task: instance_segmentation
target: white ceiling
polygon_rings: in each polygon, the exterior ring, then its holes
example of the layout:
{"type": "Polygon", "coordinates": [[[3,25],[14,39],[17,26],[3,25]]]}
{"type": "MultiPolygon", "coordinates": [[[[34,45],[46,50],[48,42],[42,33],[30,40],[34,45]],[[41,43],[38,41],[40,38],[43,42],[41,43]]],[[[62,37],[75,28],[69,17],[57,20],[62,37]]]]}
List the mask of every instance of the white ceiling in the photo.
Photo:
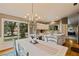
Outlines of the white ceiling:
{"type": "MultiPolygon", "coordinates": [[[[75,13],[79,11],[79,4],[75,6],[74,7],[72,3],[39,3],[41,4],[37,3],[35,4],[33,4],[33,13],[36,14],[37,14],[43,18],[45,16],[46,16],[45,20],[46,19],[45,21],[56,20],[61,18],[64,17],[68,16],[75,13]]],[[[3,13],[16,16],[23,17],[24,19],[24,15],[25,17],[27,13],[31,14],[32,12],[32,4],[30,3],[15,3],[17,4],[13,3],[0,3],[0,13],[3,13]]],[[[43,19],[42,18],[42,20],[43,20],[43,19]]]]}

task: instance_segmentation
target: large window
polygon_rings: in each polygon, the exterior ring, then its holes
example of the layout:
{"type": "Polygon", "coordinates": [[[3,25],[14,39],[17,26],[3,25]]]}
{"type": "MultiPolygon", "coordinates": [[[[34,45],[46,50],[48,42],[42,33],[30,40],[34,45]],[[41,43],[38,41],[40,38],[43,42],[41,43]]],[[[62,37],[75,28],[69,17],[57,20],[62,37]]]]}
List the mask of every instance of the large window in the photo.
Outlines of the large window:
{"type": "Polygon", "coordinates": [[[16,38],[17,40],[18,36],[18,23],[16,22],[8,21],[4,21],[4,40],[11,40],[12,38],[16,38]]]}
{"type": "Polygon", "coordinates": [[[20,33],[20,38],[26,38],[28,35],[28,24],[22,23],[20,23],[19,26],[20,30],[19,35],[20,33]]]}
{"type": "Polygon", "coordinates": [[[20,21],[10,20],[6,19],[2,19],[2,23],[3,21],[2,26],[2,36],[5,41],[8,41],[14,39],[18,39],[27,38],[28,36],[28,24],[26,22],[20,21]]]}

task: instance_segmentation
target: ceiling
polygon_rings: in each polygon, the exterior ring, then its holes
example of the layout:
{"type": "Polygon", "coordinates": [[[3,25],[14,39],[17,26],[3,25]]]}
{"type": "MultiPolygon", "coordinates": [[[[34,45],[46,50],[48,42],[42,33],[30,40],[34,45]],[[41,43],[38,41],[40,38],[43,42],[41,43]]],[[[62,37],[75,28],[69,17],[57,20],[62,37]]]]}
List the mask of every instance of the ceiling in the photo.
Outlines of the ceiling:
{"type": "MultiPolygon", "coordinates": [[[[44,21],[48,22],[52,20],[55,21],[53,20],[57,20],[70,15],[75,13],[79,12],[79,4],[75,6],[74,7],[72,3],[34,3],[33,6],[33,14],[36,14],[41,17],[41,20],[44,21]]],[[[23,18],[28,14],[26,13],[32,14],[32,4],[30,3],[0,3],[0,13],[4,13],[9,15],[18,16],[23,18]]]]}

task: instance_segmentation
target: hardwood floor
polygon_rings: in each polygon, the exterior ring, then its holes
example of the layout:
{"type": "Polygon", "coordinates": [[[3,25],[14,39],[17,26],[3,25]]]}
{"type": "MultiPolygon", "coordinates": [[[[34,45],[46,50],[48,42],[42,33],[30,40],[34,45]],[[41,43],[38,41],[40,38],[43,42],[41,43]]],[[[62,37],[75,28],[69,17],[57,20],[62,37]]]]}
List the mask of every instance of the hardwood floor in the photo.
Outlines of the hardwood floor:
{"type": "MultiPolygon", "coordinates": [[[[66,39],[66,41],[64,45],[62,45],[68,47],[68,50],[65,56],[79,56],[79,53],[77,52],[72,51],[71,48],[72,47],[74,47],[79,48],[79,44],[77,44],[77,42],[75,40],[71,39],[66,39]]],[[[5,51],[10,51],[14,49],[15,48],[11,48],[9,49],[5,49],[7,50],[0,51],[0,55],[3,54],[5,53],[3,52],[8,53],[5,51]]]]}
{"type": "Polygon", "coordinates": [[[4,50],[1,50],[0,52],[0,56],[8,53],[9,52],[14,50],[14,48],[8,48],[4,50]]]}
{"type": "Polygon", "coordinates": [[[75,40],[71,39],[66,39],[66,41],[64,45],[64,46],[68,47],[68,52],[67,50],[66,56],[79,56],[79,52],[72,51],[71,48],[72,47],[79,48],[79,44],[77,44],[77,42],[75,40]]]}

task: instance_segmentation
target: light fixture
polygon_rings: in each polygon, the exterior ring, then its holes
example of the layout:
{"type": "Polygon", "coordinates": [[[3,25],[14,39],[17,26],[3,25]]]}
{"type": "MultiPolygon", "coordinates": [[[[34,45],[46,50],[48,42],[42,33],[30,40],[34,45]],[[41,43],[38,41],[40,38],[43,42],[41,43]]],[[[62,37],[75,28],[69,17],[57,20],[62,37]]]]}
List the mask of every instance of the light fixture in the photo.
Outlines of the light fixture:
{"type": "Polygon", "coordinates": [[[58,17],[55,18],[58,19],[58,17]]]}
{"type": "Polygon", "coordinates": [[[27,13],[26,15],[29,16],[31,14],[27,13]]]}
{"type": "Polygon", "coordinates": [[[35,18],[36,17],[39,15],[35,14],[35,18]]]}
{"type": "Polygon", "coordinates": [[[31,22],[33,23],[37,21],[36,20],[38,17],[37,12],[35,15],[33,11],[34,9],[33,8],[34,6],[32,2],[32,12],[31,16],[28,12],[27,15],[26,13],[27,17],[25,15],[25,19],[26,18],[31,22]]]}
{"type": "Polygon", "coordinates": [[[42,18],[40,17],[39,15],[38,19],[42,18]]]}
{"type": "Polygon", "coordinates": [[[30,16],[29,20],[30,22],[32,18],[30,16]]]}
{"type": "Polygon", "coordinates": [[[24,16],[24,18],[27,18],[27,16],[24,16]]]}
{"type": "Polygon", "coordinates": [[[55,21],[52,21],[50,24],[53,25],[51,24],[55,24],[55,21]]]}
{"type": "Polygon", "coordinates": [[[35,19],[37,21],[41,19],[40,16],[35,19]]]}
{"type": "Polygon", "coordinates": [[[35,14],[30,15],[28,12],[26,16],[23,17],[27,19],[29,19],[27,20],[34,22],[32,21],[36,21],[41,18],[41,17],[36,14],[34,15],[35,14]]]}
{"type": "Polygon", "coordinates": [[[46,16],[43,17],[46,18],[46,16]]]}

